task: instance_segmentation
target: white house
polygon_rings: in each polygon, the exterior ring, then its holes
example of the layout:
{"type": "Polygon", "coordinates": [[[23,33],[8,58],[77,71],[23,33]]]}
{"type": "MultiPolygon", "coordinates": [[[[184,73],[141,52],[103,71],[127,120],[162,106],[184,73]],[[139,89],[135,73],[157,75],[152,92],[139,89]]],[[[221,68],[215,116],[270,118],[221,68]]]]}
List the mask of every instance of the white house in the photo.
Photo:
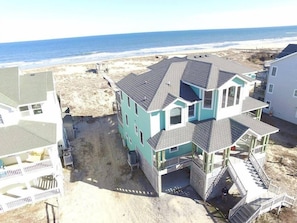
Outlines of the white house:
{"type": "Polygon", "coordinates": [[[55,91],[53,77],[51,72],[47,72],[31,74],[22,74],[17,67],[0,69],[0,176],[0,213],[52,197],[63,195],[63,178],[61,160],[60,162],[58,147],[63,145],[63,131],[60,107],[55,91]]]}
{"type": "Polygon", "coordinates": [[[268,75],[267,84],[265,95],[265,101],[270,105],[263,111],[274,116],[292,123],[297,124],[297,44],[289,44],[277,57],[275,60],[270,63],[269,71],[268,75]]]}

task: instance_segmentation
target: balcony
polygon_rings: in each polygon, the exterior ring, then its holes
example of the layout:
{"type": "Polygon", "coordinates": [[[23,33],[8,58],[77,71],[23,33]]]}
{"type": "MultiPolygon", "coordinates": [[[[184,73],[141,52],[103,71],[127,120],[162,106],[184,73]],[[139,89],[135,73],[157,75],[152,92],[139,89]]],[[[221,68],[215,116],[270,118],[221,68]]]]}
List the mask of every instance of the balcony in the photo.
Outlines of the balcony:
{"type": "Polygon", "coordinates": [[[11,210],[30,204],[43,200],[58,196],[61,194],[60,189],[59,187],[52,188],[48,189],[43,189],[32,187],[30,189],[16,188],[10,190],[3,194],[0,194],[0,213],[11,210]]]}
{"type": "Polygon", "coordinates": [[[162,173],[160,174],[164,174],[172,172],[189,166],[191,165],[192,157],[192,153],[188,153],[181,156],[168,159],[164,161],[161,161],[159,168],[158,167],[156,162],[154,162],[155,169],[156,168],[162,173]]]}
{"type": "Polygon", "coordinates": [[[9,179],[17,178],[22,176],[34,174],[35,178],[36,177],[43,175],[47,175],[43,173],[47,172],[50,173],[53,168],[53,167],[52,163],[50,159],[45,159],[47,160],[42,160],[37,162],[31,163],[24,162],[20,164],[16,164],[7,166],[5,166],[5,169],[1,169],[0,172],[0,182],[2,182],[9,179]]]}

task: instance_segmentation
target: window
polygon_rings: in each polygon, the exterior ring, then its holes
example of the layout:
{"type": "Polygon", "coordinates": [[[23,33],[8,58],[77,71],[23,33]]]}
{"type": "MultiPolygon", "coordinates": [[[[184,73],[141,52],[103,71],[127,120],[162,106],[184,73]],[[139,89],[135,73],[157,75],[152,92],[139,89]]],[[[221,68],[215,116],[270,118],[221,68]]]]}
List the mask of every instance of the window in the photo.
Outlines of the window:
{"type": "Polygon", "coordinates": [[[29,110],[28,106],[22,106],[20,107],[19,108],[20,111],[25,111],[29,110]]]}
{"type": "Polygon", "coordinates": [[[272,67],[271,77],[272,76],[276,76],[277,67],[276,69],[276,67],[272,67]]]}
{"type": "Polygon", "coordinates": [[[297,97],[297,89],[295,89],[294,92],[293,97],[297,97]]]}
{"type": "Polygon", "coordinates": [[[130,97],[127,98],[128,106],[129,108],[130,106],[130,97]]]}
{"type": "Polygon", "coordinates": [[[195,105],[193,104],[194,105],[190,105],[188,108],[188,117],[194,117],[195,115],[195,105]]]}
{"type": "Polygon", "coordinates": [[[230,88],[229,86],[228,93],[228,97],[227,106],[230,107],[228,106],[232,106],[234,105],[235,93],[235,86],[231,86],[230,88]]]}
{"type": "Polygon", "coordinates": [[[273,93],[273,89],[274,85],[273,84],[269,84],[268,89],[268,93],[273,93]]]}
{"type": "Polygon", "coordinates": [[[143,134],[141,130],[139,131],[140,135],[140,141],[142,145],[144,144],[143,141],[144,143],[143,138],[143,134]]]}
{"type": "Polygon", "coordinates": [[[126,124],[128,127],[129,124],[128,119],[128,115],[125,115],[126,120],[126,124]]]}
{"type": "Polygon", "coordinates": [[[174,108],[170,110],[170,125],[180,124],[181,122],[181,111],[182,111],[180,107],[176,107],[178,108],[174,108]]]}
{"type": "Polygon", "coordinates": [[[222,103],[222,107],[223,109],[226,105],[226,99],[227,89],[224,89],[223,92],[222,103]]]}
{"type": "Polygon", "coordinates": [[[211,108],[212,106],[212,91],[205,91],[204,94],[204,105],[203,103],[204,108],[211,108]]]}
{"type": "Polygon", "coordinates": [[[135,134],[138,135],[138,126],[135,124],[134,123],[135,134]]]}
{"type": "Polygon", "coordinates": [[[136,103],[135,104],[135,114],[138,115],[138,107],[136,103]]]}
{"type": "Polygon", "coordinates": [[[240,100],[240,94],[241,88],[239,85],[237,88],[236,100],[236,104],[239,104],[240,100]]]}
{"type": "Polygon", "coordinates": [[[169,153],[177,152],[179,150],[178,147],[173,147],[169,149],[169,153]]]}
{"type": "Polygon", "coordinates": [[[33,111],[34,115],[38,114],[42,114],[43,113],[41,108],[41,104],[34,104],[31,106],[33,111]]]}

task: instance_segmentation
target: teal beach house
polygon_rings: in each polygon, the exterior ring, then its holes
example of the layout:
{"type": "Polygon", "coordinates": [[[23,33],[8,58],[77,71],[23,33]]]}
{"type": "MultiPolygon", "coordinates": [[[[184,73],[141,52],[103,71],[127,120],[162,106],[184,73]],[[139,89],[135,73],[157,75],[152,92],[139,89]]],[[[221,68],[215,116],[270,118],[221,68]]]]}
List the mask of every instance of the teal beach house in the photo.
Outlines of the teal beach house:
{"type": "Polygon", "coordinates": [[[136,151],[140,163],[140,167],[155,190],[160,195],[165,191],[165,177],[182,170],[187,170],[190,184],[204,200],[219,196],[223,187],[231,180],[242,196],[242,204],[250,202],[268,191],[268,185],[265,186],[265,180],[261,177],[264,173],[262,167],[265,162],[265,154],[269,140],[271,134],[278,132],[278,129],[261,121],[262,109],[269,105],[248,96],[256,81],[250,77],[255,76],[256,70],[241,65],[232,61],[212,55],[198,55],[180,58],[176,57],[165,59],[149,67],[149,71],[140,75],[130,74],[117,83],[118,89],[116,96],[118,119],[118,127],[124,145],[131,151],[136,151]],[[247,165],[251,165],[264,182],[262,188],[252,180],[247,182],[248,177],[246,175],[247,165]],[[253,189],[253,193],[247,192],[253,189]]]}

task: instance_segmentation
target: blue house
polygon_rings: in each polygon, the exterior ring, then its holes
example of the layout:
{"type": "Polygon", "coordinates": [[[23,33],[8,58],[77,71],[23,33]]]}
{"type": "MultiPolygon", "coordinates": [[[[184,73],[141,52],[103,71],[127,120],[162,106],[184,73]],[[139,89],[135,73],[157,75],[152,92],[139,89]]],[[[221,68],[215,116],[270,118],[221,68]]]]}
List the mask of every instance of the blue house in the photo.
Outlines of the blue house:
{"type": "Polygon", "coordinates": [[[190,57],[165,59],[158,63],[149,67],[150,71],[139,75],[131,74],[116,83],[119,89],[116,93],[116,98],[118,113],[118,127],[124,145],[131,151],[137,151],[140,167],[155,190],[159,195],[166,191],[165,186],[165,177],[182,170],[188,170],[190,184],[204,200],[219,196],[223,187],[231,180],[242,196],[242,202],[231,214],[235,214],[243,204],[250,202],[262,194],[268,191],[268,180],[262,167],[265,162],[265,154],[270,134],[276,133],[278,129],[260,121],[262,110],[268,104],[249,97],[250,91],[253,87],[254,81],[253,77],[256,71],[229,60],[212,55],[199,55],[190,57]],[[245,181],[250,178],[246,176],[248,165],[255,169],[264,186],[245,181]],[[253,193],[247,193],[253,189],[253,193]]]}

